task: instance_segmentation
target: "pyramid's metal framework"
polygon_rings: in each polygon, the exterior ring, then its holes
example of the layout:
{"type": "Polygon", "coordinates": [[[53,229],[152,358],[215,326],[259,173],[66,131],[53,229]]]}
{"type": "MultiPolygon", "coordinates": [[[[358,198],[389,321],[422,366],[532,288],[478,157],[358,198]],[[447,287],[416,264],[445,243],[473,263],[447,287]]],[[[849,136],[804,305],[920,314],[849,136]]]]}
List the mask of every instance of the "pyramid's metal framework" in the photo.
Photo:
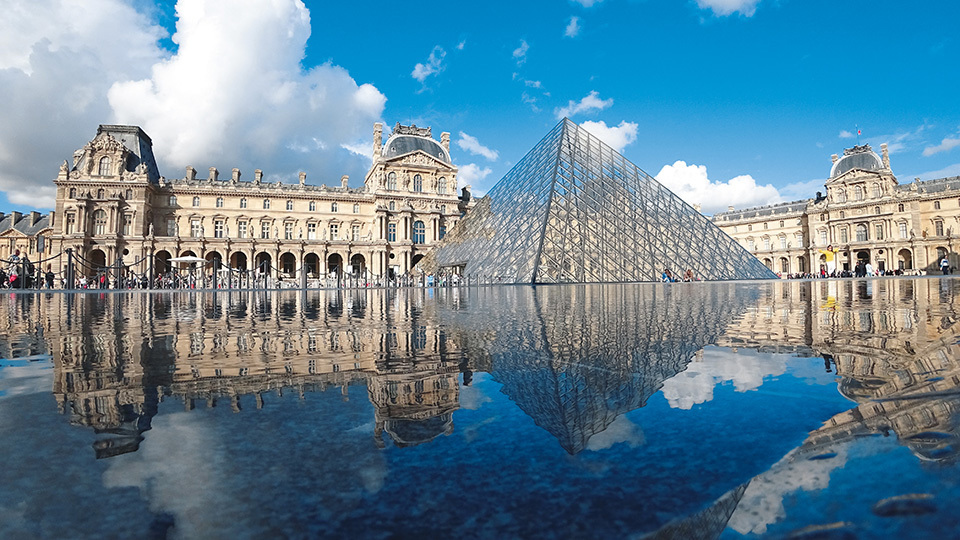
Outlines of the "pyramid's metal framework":
{"type": "Polygon", "coordinates": [[[618,282],[658,281],[666,268],[676,277],[689,270],[700,280],[776,278],[769,269],[706,218],[598,138],[565,117],[487,194],[419,266],[426,271],[459,266],[462,273],[483,282],[520,283],[618,282]]]}

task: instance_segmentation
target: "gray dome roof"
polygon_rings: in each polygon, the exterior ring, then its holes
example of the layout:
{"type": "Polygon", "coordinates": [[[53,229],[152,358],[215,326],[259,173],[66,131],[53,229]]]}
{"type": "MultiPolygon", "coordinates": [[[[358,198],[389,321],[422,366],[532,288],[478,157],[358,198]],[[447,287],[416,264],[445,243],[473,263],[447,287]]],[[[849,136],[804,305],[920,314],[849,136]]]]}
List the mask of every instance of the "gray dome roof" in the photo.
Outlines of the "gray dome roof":
{"type": "Polygon", "coordinates": [[[864,145],[845,150],[844,155],[832,165],[830,176],[832,178],[839,176],[853,169],[857,169],[871,171],[879,171],[883,169],[883,164],[880,156],[873,152],[869,145],[864,145]]]}
{"type": "Polygon", "coordinates": [[[411,135],[402,134],[400,135],[392,135],[387,141],[384,149],[383,156],[388,159],[409,153],[417,150],[421,150],[434,157],[448,164],[452,164],[449,154],[438,142],[428,138],[411,135]]]}

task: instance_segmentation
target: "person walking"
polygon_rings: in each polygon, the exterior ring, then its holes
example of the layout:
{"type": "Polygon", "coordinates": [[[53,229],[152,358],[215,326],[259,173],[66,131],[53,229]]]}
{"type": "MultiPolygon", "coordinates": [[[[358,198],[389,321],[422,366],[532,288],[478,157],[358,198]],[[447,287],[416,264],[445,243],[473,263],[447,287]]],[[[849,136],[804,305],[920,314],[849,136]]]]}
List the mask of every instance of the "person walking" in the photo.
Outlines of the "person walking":
{"type": "Polygon", "coordinates": [[[940,262],[940,266],[943,275],[949,275],[950,265],[948,257],[946,254],[940,262]]]}

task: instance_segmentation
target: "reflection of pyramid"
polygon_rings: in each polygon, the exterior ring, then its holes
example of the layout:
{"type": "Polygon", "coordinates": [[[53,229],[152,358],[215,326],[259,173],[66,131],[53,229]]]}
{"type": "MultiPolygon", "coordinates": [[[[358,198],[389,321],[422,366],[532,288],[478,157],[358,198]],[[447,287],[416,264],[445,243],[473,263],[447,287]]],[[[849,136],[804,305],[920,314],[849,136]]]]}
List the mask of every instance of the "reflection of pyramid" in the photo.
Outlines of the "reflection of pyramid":
{"type": "Polygon", "coordinates": [[[436,253],[421,264],[426,272],[442,267],[462,267],[465,274],[502,282],[528,283],[657,281],[665,268],[678,275],[690,268],[700,279],[754,279],[775,277],[772,272],[707,219],[614,150],[566,118],[535,146],[444,239],[436,253]]]}

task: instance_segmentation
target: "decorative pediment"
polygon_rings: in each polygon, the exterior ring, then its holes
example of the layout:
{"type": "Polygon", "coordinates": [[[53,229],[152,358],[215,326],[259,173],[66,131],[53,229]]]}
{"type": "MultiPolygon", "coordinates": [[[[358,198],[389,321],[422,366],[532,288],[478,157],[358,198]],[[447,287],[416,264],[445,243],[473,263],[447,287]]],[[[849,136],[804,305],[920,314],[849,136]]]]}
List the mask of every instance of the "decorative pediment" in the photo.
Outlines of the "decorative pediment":
{"type": "MultiPolygon", "coordinates": [[[[90,176],[95,172],[100,173],[99,167],[102,158],[109,158],[108,167],[109,176],[124,176],[128,159],[131,152],[118,140],[108,133],[100,133],[83,148],[83,157],[81,161],[84,175],[90,176]]],[[[71,173],[71,177],[76,178],[80,175],[71,173]]]]}
{"type": "Polygon", "coordinates": [[[447,169],[451,169],[448,164],[420,150],[386,160],[388,164],[396,164],[412,166],[424,166],[437,167],[447,169]]]}

